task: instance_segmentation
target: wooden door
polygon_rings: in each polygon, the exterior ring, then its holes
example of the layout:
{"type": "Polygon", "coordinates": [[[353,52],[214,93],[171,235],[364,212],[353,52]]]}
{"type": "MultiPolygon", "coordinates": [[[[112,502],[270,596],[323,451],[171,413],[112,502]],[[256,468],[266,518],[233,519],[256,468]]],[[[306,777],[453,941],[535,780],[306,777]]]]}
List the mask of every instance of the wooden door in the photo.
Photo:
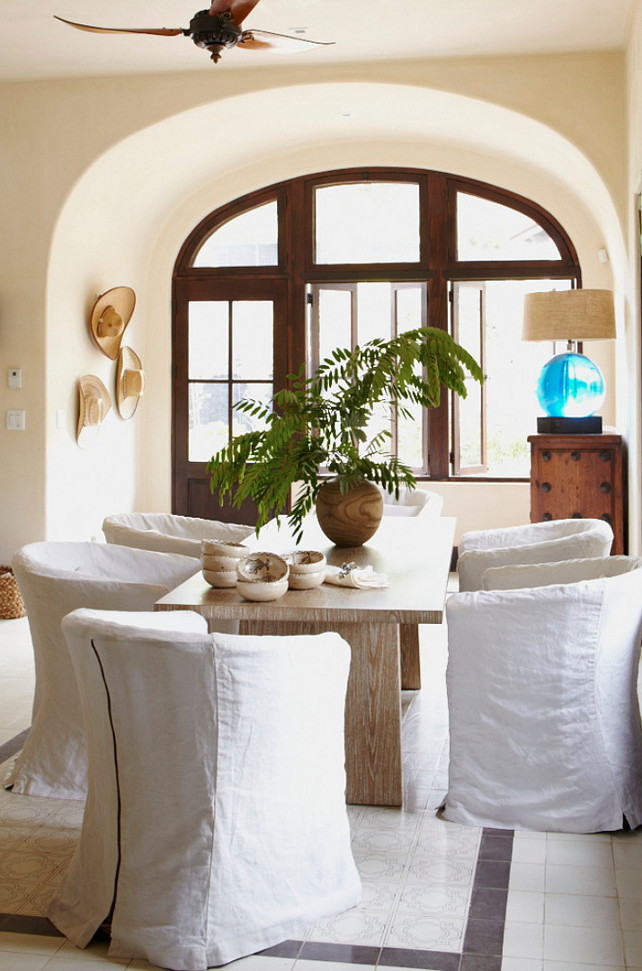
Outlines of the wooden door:
{"type": "Polygon", "coordinates": [[[174,457],[173,480],[173,508],[177,514],[252,524],[256,523],[256,507],[248,501],[238,510],[228,502],[222,508],[217,497],[211,494],[207,464],[212,455],[227,444],[231,436],[250,430],[252,420],[234,410],[234,403],[242,398],[253,398],[267,402],[276,390],[285,386],[287,353],[283,353],[287,340],[287,290],[284,282],[277,280],[187,280],[176,280],[173,346],[173,445],[174,457]]]}

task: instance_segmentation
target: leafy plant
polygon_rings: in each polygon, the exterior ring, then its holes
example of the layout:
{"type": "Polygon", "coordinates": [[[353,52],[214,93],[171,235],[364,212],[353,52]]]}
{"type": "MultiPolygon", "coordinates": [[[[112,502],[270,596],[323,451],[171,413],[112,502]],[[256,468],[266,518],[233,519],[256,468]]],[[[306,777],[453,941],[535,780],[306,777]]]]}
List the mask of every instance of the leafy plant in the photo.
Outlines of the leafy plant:
{"type": "Polygon", "coordinates": [[[278,516],[287,508],[293,484],[299,484],[288,518],[297,542],[301,537],[303,520],[312,509],[327,474],[338,479],[342,493],[365,478],[397,496],[402,485],[412,488],[416,485],[412,471],[387,450],[391,434],[389,428],[368,432],[379,416],[412,416],[406,405],[417,404],[430,409],[439,405],[442,385],[466,397],[466,371],[480,383],[484,377],[475,359],[445,332],[432,326],[407,331],[390,340],[376,339],[353,349],[337,349],[321,363],[312,377],[306,377],[304,366],[288,377],[291,386],[275,393],[270,406],[251,399],[240,400],[234,407],[264,424],[264,429],[240,434],[211,458],[208,464],[211,492],[218,492],[221,505],[227,494],[238,508],[248,496],[258,505],[257,531],[274,515],[278,516]]]}

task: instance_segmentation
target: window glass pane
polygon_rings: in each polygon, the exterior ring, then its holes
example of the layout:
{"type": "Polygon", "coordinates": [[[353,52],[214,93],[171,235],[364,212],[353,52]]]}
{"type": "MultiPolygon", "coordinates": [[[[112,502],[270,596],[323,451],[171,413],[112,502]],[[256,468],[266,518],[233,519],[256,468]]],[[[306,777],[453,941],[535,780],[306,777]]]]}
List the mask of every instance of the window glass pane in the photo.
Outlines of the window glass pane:
{"type": "MultiPolygon", "coordinates": [[[[274,392],[272,383],[263,383],[253,382],[248,384],[244,383],[235,384],[232,391],[234,404],[244,398],[259,401],[266,405],[270,402],[274,392]]],[[[233,415],[233,435],[236,436],[247,432],[260,430],[265,427],[265,423],[254,416],[234,410],[233,415]]]]}
{"type": "Polygon", "coordinates": [[[188,453],[190,462],[201,462],[208,461],[212,455],[227,444],[229,439],[228,404],[228,384],[223,384],[191,382],[189,386],[189,438],[188,453]]]}
{"type": "Polygon", "coordinates": [[[391,284],[386,282],[379,283],[359,283],[357,287],[357,342],[362,345],[376,338],[390,339],[392,335],[392,325],[391,314],[392,310],[391,293],[391,284]]]}
{"type": "MultiPolygon", "coordinates": [[[[397,422],[397,453],[399,459],[414,469],[422,469],[424,465],[423,444],[423,419],[421,406],[407,403],[406,408],[412,413],[413,419],[398,415],[397,422]]],[[[400,286],[395,288],[396,330],[397,334],[424,326],[425,300],[425,287],[415,286],[400,286]]],[[[415,370],[420,373],[420,365],[415,370]]]]}
{"type": "Polygon", "coordinates": [[[398,458],[413,469],[423,469],[423,437],[422,408],[417,404],[408,403],[405,408],[412,413],[413,418],[407,418],[403,416],[399,416],[397,424],[397,446],[398,458]]]}
{"type": "Polygon", "coordinates": [[[368,183],[322,186],[315,191],[315,260],[318,264],[389,262],[417,262],[419,258],[419,189],[416,183],[368,183]]]}
{"type": "MultiPolygon", "coordinates": [[[[367,442],[370,442],[374,436],[385,430],[392,434],[392,421],[390,415],[389,409],[377,405],[374,410],[370,421],[364,426],[364,430],[367,437],[367,442]]],[[[380,447],[378,451],[389,454],[393,452],[393,441],[391,436],[380,447]]],[[[375,462],[385,460],[385,455],[374,453],[369,457],[375,462]]],[[[364,455],[367,451],[367,445],[359,445],[359,452],[364,455]]]]}
{"type": "Polygon", "coordinates": [[[527,436],[537,432],[537,416],[540,412],[536,394],[537,380],[543,364],[556,352],[553,342],[525,342],[521,338],[524,293],[542,290],[569,289],[569,281],[522,280],[486,282],[486,371],[488,378],[486,385],[488,475],[530,476],[530,457],[527,436]]]}
{"type": "Polygon", "coordinates": [[[485,261],[490,260],[560,260],[560,254],[556,244],[537,222],[530,217],[512,208],[467,193],[457,193],[457,256],[459,260],[485,261]]]}
{"type": "Polygon", "coordinates": [[[238,379],[273,379],[273,301],[234,301],[232,310],[233,330],[233,378],[238,379]]]}
{"type": "Polygon", "coordinates": [[[482,392],[479,386],[475,387],[468,382],[468,394],[466,398],[460,398],[459,405],[459,419],[460,441],[459,445],[461,470],[479,470],[483,463],[481,411],[482,401],[482,392]]]}
{"type": "Polygon", "coordinates": [[[417,286],[417,287],[398,287],[395,292],[396,308],[396,330],[397,334],[424,326],[425,288],[417,286]]]}
{"type": "MultiPolygon", "coordinates": [[[[460,466],[464,468],[479,468],[483,463],[482,422],[482,386],[467,375],[466,382],[467,398],[460,397],[458,401],[460,466]]],[[[477,283],[470,286],[462,284],[457,289],[458,342],[469,351],[478,362],[482,362],[482,321],[481,288],[477,283]]]]}
{"type": "MultiPolygon", "coordinates": [[[[386,281],[373,283],[336,284],[336,289],[323,285],[313,288],[314,295],[313,302],[318,311],[312,327],[311,344],[318,340],[319,358],[324,359],[337,347],[352,347],[352,307],[356,304],[357,314],[356,341],[361,345],[376,338],[389,339],[394,333],[422,326],[425,311],[426,289],[424,284],[398,285],[386,281]]],[[[423,418],[420,407],[412,407],[415,420],[401,416],[397,417],[397,449],[399,457],[413,468],[423,469],[423,418]]],[[[392,425],[388,411],[382,408],[373,418],[366,430],[369,438],[385,427],[392,432],[392,425]]],[[[393,451],[392,439],[388,450],[393,451]]]]}
{"type": "Polygon", "coordinates": [[[278,265],[278,221],[276,201],[272,201],[233,218],[213,232],[196,253],[193,263],[194,267],[269,266],[278,265]]]}
{"type": "Polygon", "coordinates": [[[190,379],[226,379],[228,371],[228,301],[194,301],[189,304],[188,325],[189,329],[188,340],[188,375],[190,379]]]}
{"type": "Polygon", "coordinates": [[[323,288],[318,291],[319,312],[318,317],[318,345],[319,361],[324,360],[336,348],[350,347],[352,328],[351,322],[352,306],[352,289],[329,289],[323,288]]]}

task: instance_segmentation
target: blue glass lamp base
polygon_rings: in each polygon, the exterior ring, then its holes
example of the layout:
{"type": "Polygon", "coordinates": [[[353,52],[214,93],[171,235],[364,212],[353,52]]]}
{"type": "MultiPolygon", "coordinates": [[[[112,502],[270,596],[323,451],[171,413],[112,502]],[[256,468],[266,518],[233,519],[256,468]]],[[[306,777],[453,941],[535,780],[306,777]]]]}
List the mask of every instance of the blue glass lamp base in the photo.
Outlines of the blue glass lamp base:
{"type": "Polygon", "coordinates": [[[546,415],[553,417],[570,418],[581,418],[593,415],[603,402],[605,395],[605,385],[603,377],[598,367],[584,355],[571,351],[556,355],[544,365],[539,377],[537,387],[537,395],[539,403],[546,415]]]}

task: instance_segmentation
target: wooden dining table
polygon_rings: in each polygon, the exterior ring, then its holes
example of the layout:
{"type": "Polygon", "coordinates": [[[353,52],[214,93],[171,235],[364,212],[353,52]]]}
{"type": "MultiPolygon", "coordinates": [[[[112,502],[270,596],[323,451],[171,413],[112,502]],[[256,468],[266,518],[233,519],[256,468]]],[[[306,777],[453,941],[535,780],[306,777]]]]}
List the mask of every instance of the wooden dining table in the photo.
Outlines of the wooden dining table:
{"type": "Polygon", "coordinates": [[[454,518],[419,516],[407,517],[385,516],[376,534],[361,547],[334,547],[321,531],[314,515],[306,520],[301,541],[296,545],[286,519],[274,520],[244,543],[250,551],[284,554],[295,550],[322,550],[330,567],[352,562],[358,570],[369,566],[387,577],[386,587],[362,589],[325,583],[313,590],[289,590],[279,600],[254,603],[243,599],[235,589],[214,589],[199,572],[163,597],[154,605],[157,610],[193,610],[205,616],[212,625],[218,620],[239,619],[242,631],[260,634],[306,634],[335,630],[350,644],[352,655],[346,702],[346,798],[348,803],[387,806],[402,806],[401,688],[417,690],[421,685],[418,625],[442,623],[455,529],[454,518]]]}

